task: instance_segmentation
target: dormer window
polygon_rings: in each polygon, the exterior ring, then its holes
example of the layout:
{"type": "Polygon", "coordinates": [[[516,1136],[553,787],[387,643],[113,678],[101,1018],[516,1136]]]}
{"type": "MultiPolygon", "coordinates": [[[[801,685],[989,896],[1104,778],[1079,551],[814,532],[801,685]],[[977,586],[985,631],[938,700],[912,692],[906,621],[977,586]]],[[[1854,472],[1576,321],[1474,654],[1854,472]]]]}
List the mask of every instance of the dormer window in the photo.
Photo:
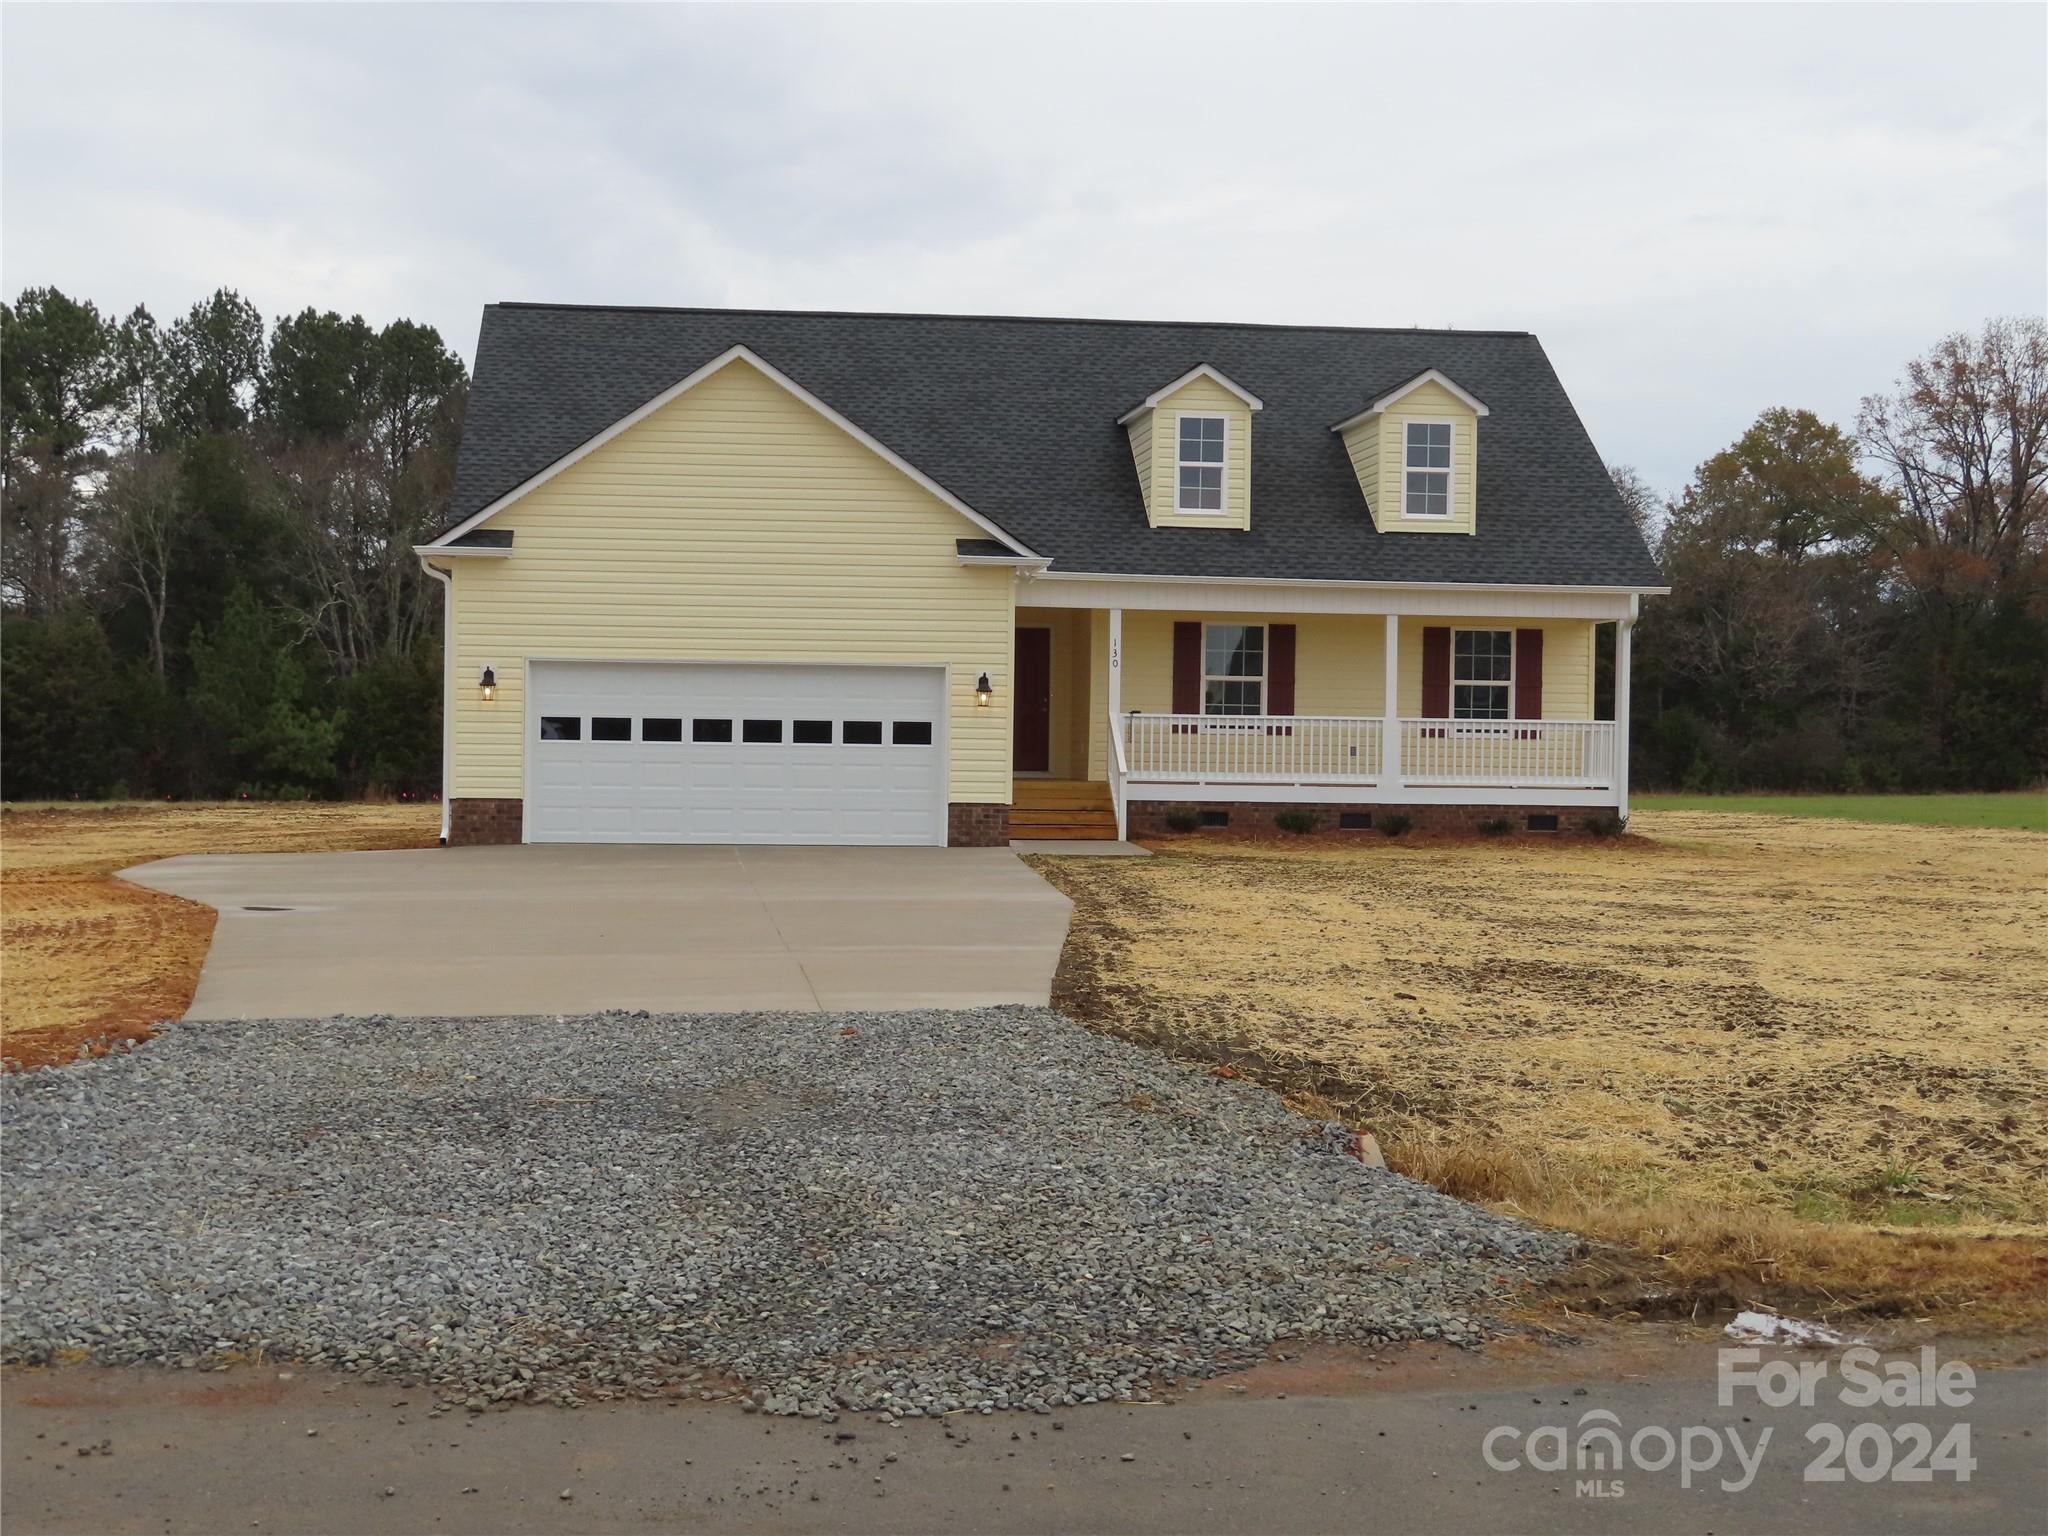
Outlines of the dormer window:
{"type": "Polygon", "coordinates": [[[1448,518],[1451,508],[1451,459],[1452,423],[1436,421],[1409,421],[1405,431],[1405,475],[1404,516],[1421,518],[1448,518]]]}
{"type": "Polygon", "coordinates": [[[1178,418],[1177,509],[1183,512],[1222,512],[1224,505],[1224,475],[1226,418],[1219,415],[1182,415],[1178,418]]]}

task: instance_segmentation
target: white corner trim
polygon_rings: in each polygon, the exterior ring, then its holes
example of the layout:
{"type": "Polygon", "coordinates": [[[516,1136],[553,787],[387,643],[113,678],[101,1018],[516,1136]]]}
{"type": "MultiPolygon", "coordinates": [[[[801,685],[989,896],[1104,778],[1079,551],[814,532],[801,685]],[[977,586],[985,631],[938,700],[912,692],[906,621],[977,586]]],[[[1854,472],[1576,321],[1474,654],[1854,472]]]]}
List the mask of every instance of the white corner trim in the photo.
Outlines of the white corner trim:
{"type": "Polygon", "coordinates": [[[1154,408],[1177,391],[1199,378],[1207,378],[1245,403],[1250,410],[1255,412],[1263,410],[1262,400],[1227,377],[1208,363],[1203,363],[1147,396],[1142,403],[1117,419],[1117,425],[1126,425],[1146,411],[1154,408]]]}
{"type": "Polygon", "coordinates": [[[447,545],[585,458],[700,383],[737,361],[745,362],[985,532],[1000,539],[1029,558],[1037,558],[1020,541],[983,515],[743,344],[736,344],[541,470],[426,546],[437,554],[450,553],[447,545]]]}
{"type": "Polygon", "coordinates": [[[1341,433],[1372,416],[1383,413],[1399,400],[1426,383],[1434,383],[1444,389],[1473,411],[1476,416],[1483,417],[1490,415],[1489,408],[1440,370],[1431,367],[1369,403],[1366,408],[1330,427],[1331,432],[1341,433]]]}
{"type": "Polygon", "coordinates": [[[989,566],[1014,568],[1021,573],[1034,575],[1043,572],[1052,562],[1044,557],[991,556],[958,555],[955,562],[962,566],[989,566]]]}

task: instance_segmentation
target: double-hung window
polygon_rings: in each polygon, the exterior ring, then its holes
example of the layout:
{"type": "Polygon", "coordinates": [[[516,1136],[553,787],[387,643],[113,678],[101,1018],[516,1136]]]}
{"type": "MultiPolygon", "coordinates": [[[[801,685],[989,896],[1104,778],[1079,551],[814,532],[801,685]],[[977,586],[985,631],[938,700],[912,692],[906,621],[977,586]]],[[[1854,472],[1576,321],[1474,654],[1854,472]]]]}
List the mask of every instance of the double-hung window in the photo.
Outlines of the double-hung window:
{"type": "Polygon", "coordinates": [[[1184,415],[1178,418],[1177,494],[1176,507],[1181,512],[1221,512],[1224,507],[1223,490],[1226,423],[1225,416],[1184,415]]]}
{"type": "Polygon", "coordinates": [[[1409,517],[1444,518],[1450,515],[1450,496],[1452,425],[1447,422],[1412,421],[1405,426],[1405,479],[1404,514],[1409,517]]]}
{"type": "Polygon", "coordinates": [[[1463,720],[1509,720],[1512,712],[1514,634],[1511,630],[1459,629],[1453,632],[1452,718],[1463,720]]]}
{"type": "Polygon", "coordinates": [[[1264,625],[1206,624],[1203,631],[1203,714],[1225,716],[1258,715],[1264,714],[1266,669],[1265,629],[1264,625]]]}

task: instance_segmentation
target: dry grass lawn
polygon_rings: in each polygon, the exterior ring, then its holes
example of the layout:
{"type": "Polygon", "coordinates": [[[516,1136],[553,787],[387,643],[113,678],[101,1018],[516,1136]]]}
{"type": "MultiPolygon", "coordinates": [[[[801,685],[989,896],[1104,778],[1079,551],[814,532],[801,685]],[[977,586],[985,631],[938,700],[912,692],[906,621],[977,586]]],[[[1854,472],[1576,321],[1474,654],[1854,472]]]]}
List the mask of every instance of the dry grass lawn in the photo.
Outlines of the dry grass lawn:
{"type": "Polygon", "coordinates": [[[1674,1307],[1769,1299],[1836,1312],[1899,1313],[1975,1308],[1979,1321],[2048,1316],[2048,844],[2038,833],[1671,812],[1638,814],[1628,840],[1294,843],[1187,840],[1162,843],[1152,860],[1035,860],[1078,905],[1055,1003],[1105,1029],[1241,1073],[1378,1134],[1393,1165],[1447,1188],[1635,1247],[1674,1307]]]}
{"type": "Polygon", "coordinates": [[[293,852],[430,846],[438,835],[438,806],[417,804],[185,804],[132,803],[10,806],[0,813],[0,1056],[27,1066],[70,1060],[81,1044],[147,1037],[157,1021],[181,1014],[189,1003],[211,935],[215,915],[210,909],[115,880],[113,872],[145,861],[188,853],[293,852]]]}

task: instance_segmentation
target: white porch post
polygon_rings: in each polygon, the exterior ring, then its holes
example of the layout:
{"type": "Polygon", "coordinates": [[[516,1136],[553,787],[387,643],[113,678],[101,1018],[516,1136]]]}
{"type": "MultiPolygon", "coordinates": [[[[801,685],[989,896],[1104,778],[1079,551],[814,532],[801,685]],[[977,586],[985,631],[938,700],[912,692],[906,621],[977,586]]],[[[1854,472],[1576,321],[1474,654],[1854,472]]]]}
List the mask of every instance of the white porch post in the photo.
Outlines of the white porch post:
{"type": "Polygon", "coordinates": [[[1629,755],[1632,630],[1640,600],[1631,595],[1629,615],[1618,621],[1615,667],[1615,759],[1615,786],[1617,794],[1617,815],[1625,820],[1629,813],[1629,755]]]}
{"type": "Polygon", "coordinates": [[[1107,768],[1116,820],[1116,835],[1121,842],[1128,836],[1128,809],[1123,778],[1118,769],[1119,755],[1122,750],[1121,666],[1122,662],[1122,607],[1111,607],[1108,612],[1108,716],[1109,738],[1106,744],[1107,768]]]}
{"type": "Polygon", "coordinates": [[[1398,699],[1399,666],[1398,662],[1399,616],[1391,612],[1384,615],[1384,684],[1382,761],[1380,767],[1382,792],[1399,787],[1401,774],[1398,699]]]}
{"type": "Polygon", "coordinates": [[[1123,608],[1113,607],[1108,610],[1108,711],[1120,730],[1121,705],[1121,661],[1123,608]]]}

